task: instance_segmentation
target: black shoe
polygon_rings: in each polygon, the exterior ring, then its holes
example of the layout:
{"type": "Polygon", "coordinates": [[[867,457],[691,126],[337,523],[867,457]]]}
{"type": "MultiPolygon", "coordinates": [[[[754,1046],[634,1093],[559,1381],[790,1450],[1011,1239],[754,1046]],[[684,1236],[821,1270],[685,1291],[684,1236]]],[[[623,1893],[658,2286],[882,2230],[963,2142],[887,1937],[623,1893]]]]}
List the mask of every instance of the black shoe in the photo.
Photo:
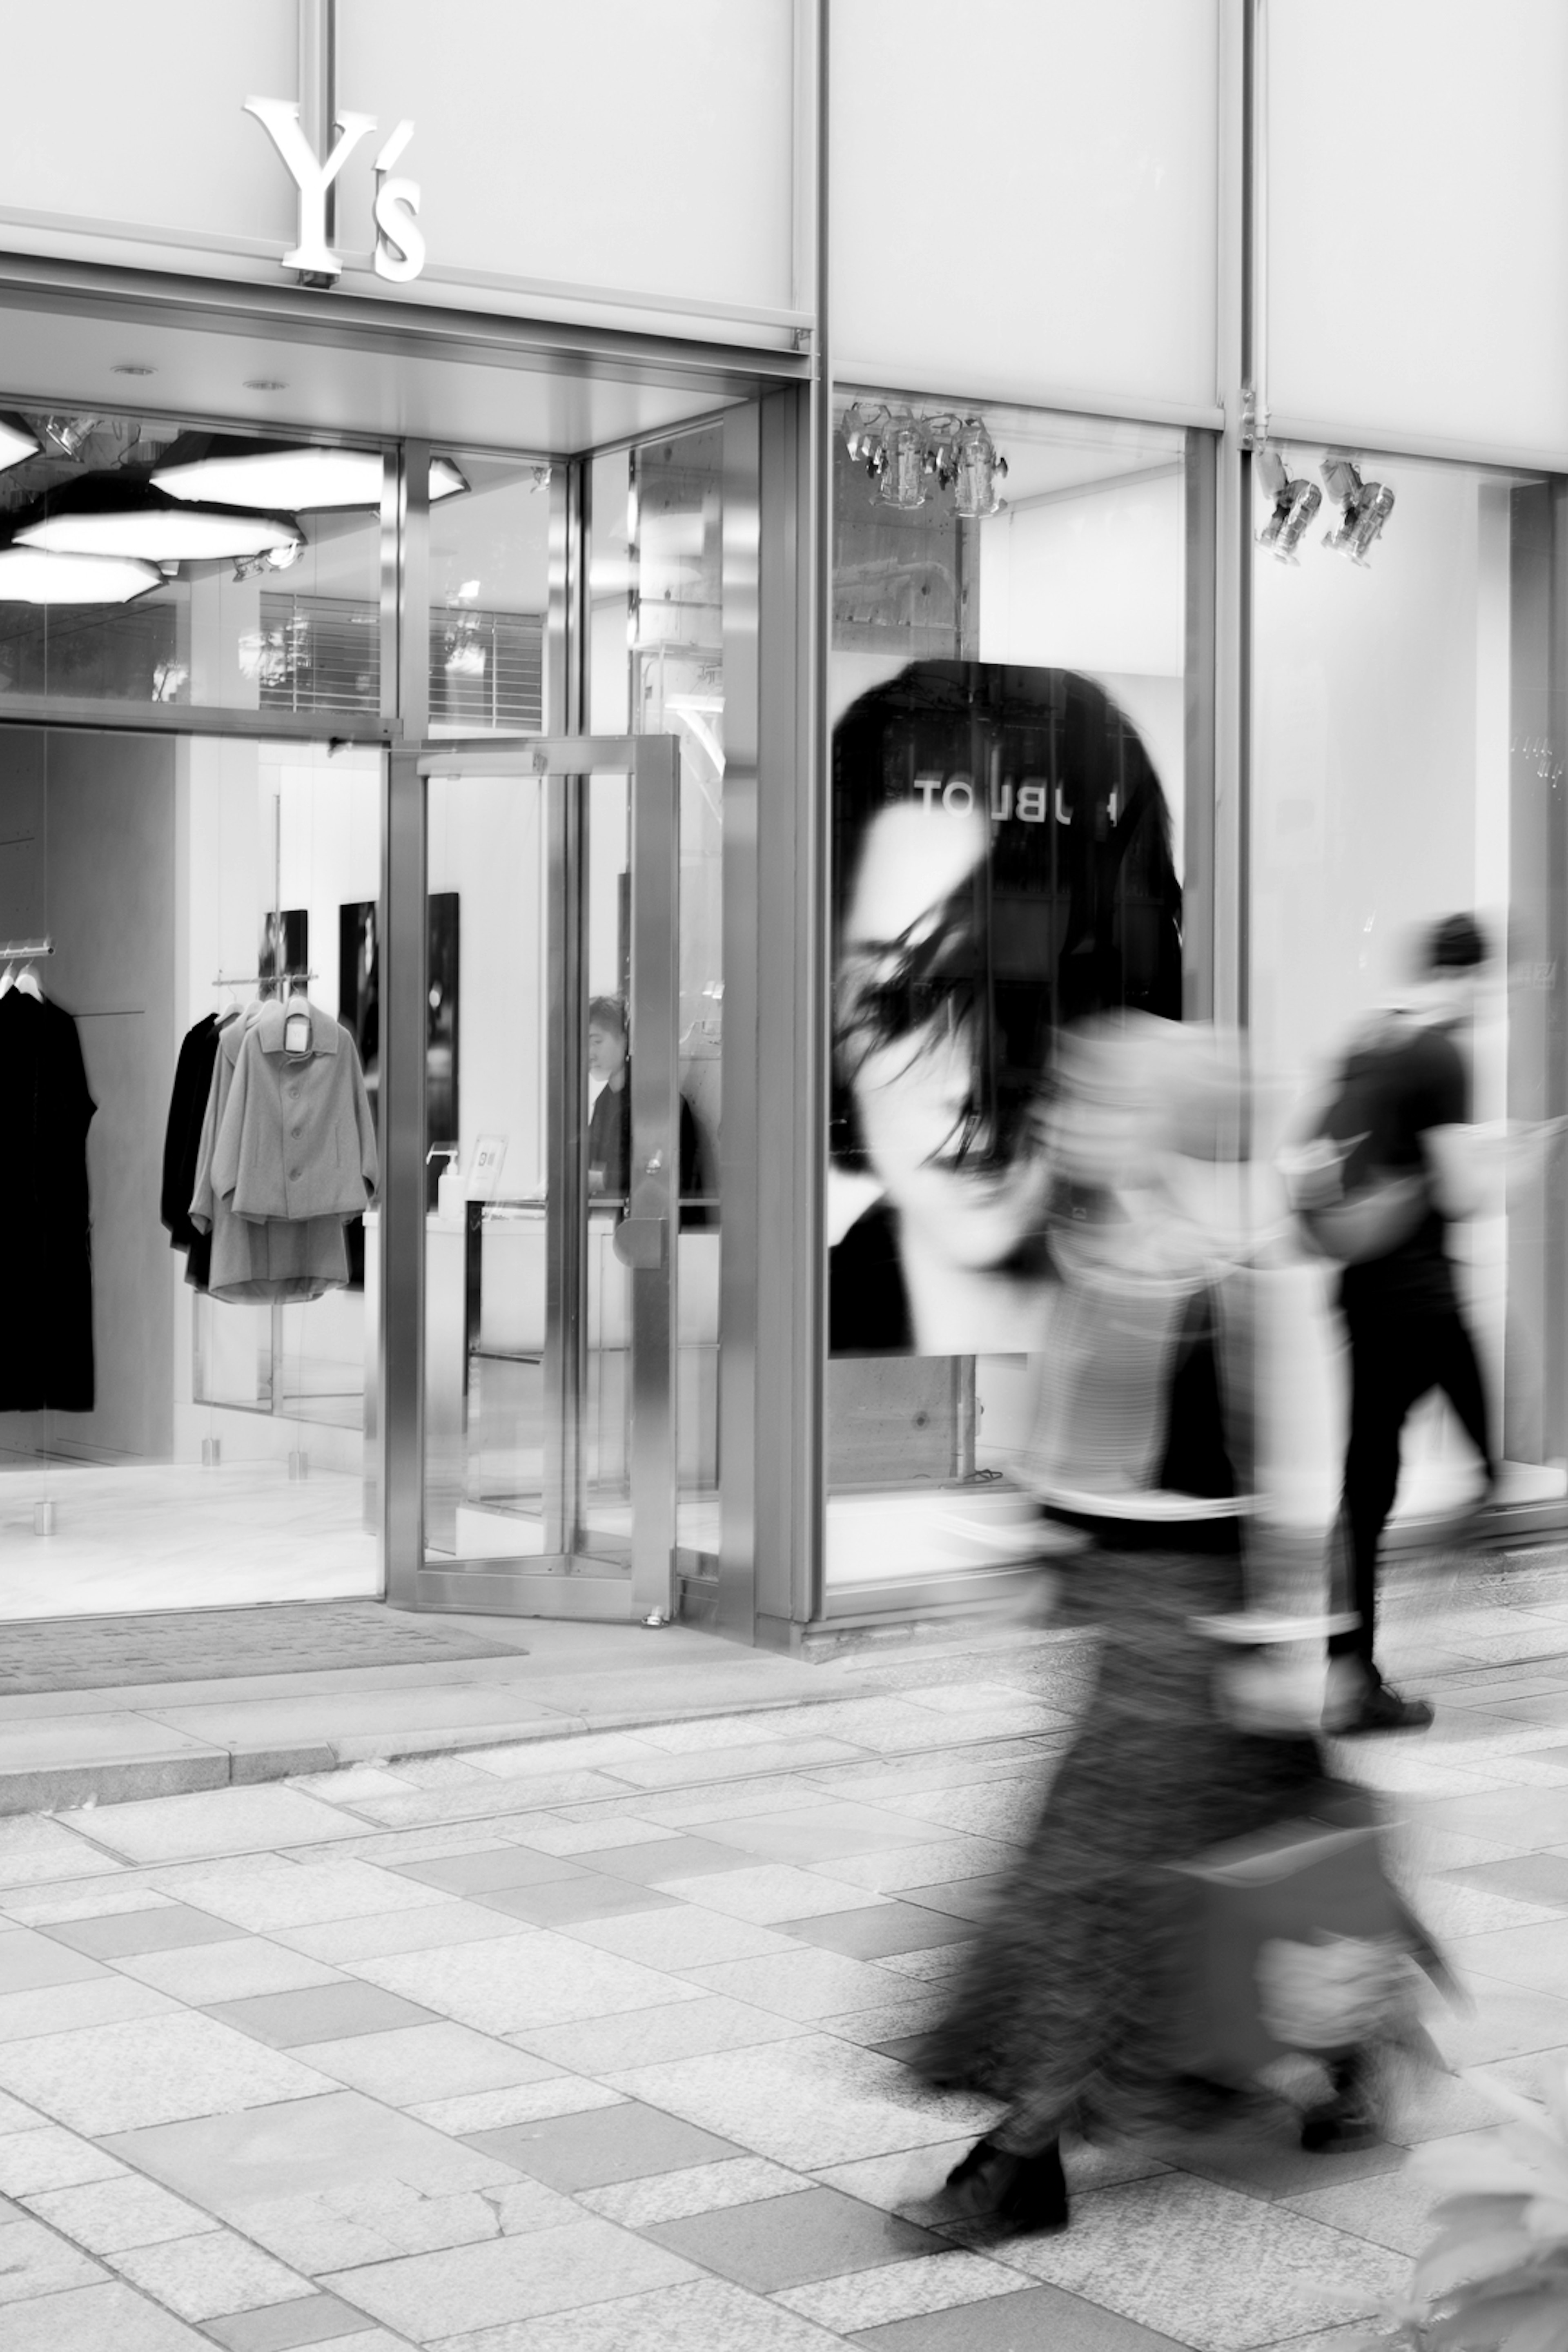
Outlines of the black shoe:
{"type": "Polygon", "coordinates": [[[990,2239],[1058,2231],[1067,2227],[1069,2216],[1067,2187],[1058,2142],[1054,2142],[1036,2156],[1017,2156],[997,2147],[987,2137],[979,2141],[946,2176],[949,2188],[963,2188],[973,2182],[981,2183],[978,2218],[990,2239]]]}
{"type": "Polygon", "coordinates": [[[1340,1738],[1427,1729],[1434,1720],[1434,1710],[1428,1701],[1405,1698],[1381,1680],[1369,1686],[1349,1717],[1333,1727],[1340,1738]]]}
{"type": "Polygon", "coordinates": [[[1301,2123],[1300,2146],[1310,2153],[1345,2153],[1378,2144],[1383,2137],[1363,2061],[1357,2054],[1333,2066],[1331,2096],[1306,2111],[1301,2123]]]}

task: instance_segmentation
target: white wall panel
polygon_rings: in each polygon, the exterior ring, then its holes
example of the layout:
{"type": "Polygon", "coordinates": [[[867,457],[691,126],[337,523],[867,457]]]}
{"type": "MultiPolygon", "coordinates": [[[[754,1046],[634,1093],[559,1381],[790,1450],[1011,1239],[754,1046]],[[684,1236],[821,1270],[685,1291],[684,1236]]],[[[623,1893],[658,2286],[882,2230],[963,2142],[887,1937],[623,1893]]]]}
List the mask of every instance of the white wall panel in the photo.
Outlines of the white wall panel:
{"type": "Polygon", "coordinates": [[[68,12],[15,5],[5,9],[5,128],[0,145],[0,213],[15,208],[249,239],[292,236],[294,192],[265,132],[240,110],[251,94],[293,99],[298,90],[298,22],[295,0],[244,0],[244,5],[214,5],[214,0],[157,0],[156,8],[138,13],[113,0],[72,0],[68,12]]]}
{"type": "MultiPolygon", "coordinates": [[[[384,129],[410,117],[416,133],[397,168],[421,184],[430,287],[446,268],[622,289],[696,302],[786,309],[794,304],[795,7],[791,0],[468,0],[443,14],[427,0],[339,0],[337,92],[340,105],[374,115],[384,129]]],[[[369,219],[371,141],[344,171],[342,215],[369,219]]]]}
{"type": "Polygon", "coordinates": [[[1215,400],[1217,0],[972,0],[959,12],[934,0],[837,0],[832,12],[832,236],[835,370],[856,379],[1023,397],[1100,396],[1124,405],[1211,407],[1215,400]]]}
{"type": "Polygon", "coordinates": [[[1344,429],[1568,454],[1568,147],[1561,132],[1568,87],[1568,6],[1563,0],[1268,0],[1268,398],[1272,412],[1344,429]]]}

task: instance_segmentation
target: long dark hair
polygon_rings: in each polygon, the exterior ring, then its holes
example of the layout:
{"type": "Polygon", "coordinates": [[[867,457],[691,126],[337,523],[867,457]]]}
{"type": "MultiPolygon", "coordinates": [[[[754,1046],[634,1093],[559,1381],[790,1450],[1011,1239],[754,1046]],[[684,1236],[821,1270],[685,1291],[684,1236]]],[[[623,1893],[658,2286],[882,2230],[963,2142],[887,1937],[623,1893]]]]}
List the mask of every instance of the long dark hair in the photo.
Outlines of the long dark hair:
{"type": "Polygon", "coordinates": [[[956,1138],[957,1154],[977,1165],[1007,1160],[1046,1079],[1054,1029],[1093,1013],[1128,1006],[1175,1019],[1181,1013],[1181,892],[1172,856],[1169,814],[1161,785],[1137,730],[1098,684],[1070,670],[924,659],[860,697],[836,725],[833,762],[834,1068],[829,1148],[841,1165],[864,1164],[850,1084],[868,1052],[903,1036],[918,1053],[920,1034],[940,1017],[963,1026],[971,1055],[971,1080],[956,1138]],[[927,912],[905,937],[847,957],[844,929],[868,834],[883,810],[908,803],[980,807],[990,817],[991,852],[934,914],[927,912]]]}

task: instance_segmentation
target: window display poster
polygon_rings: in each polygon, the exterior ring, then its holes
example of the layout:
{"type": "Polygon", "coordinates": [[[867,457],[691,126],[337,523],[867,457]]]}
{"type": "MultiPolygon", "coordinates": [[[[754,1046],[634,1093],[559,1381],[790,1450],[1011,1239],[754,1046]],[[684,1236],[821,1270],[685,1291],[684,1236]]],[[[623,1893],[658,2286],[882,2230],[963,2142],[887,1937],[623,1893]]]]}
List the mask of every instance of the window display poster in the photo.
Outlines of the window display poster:
{"type": "Polygon", "coordinates": [[[1041,1139],[1055,1037],[1063,1025],[1121,1007],[1178,1019],[1182,987],[1181,899],[1165,793],[1137,729],[1100,683],[1072,670],[924,658],[860,695],[834,728],[832,789],[832,1079],[827,1208],[830,1352],[836,1355],[960,1355],[1021,1351],[1031,1344],[1045,1274],[1043,1231],[1048,1178],[1041,1139]]]}

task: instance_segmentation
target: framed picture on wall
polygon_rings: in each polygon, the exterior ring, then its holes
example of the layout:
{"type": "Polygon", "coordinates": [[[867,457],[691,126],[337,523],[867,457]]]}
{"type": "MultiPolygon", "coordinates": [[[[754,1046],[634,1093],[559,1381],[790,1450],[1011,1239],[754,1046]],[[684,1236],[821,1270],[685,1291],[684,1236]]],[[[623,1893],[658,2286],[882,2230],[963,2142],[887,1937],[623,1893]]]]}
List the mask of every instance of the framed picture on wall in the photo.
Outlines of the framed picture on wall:
{"type": "MultiPolygon", "coordinates": [[[[428,899],[426,1053],[426,1150],[434,1155],[457,1147],[460,1138],[459,1064],[460,893],[432,893],[428,899]]],[[[374,900],[342,903],[339,922],[339,1020],[355,1038],[373,1104],[378,1095],[380,1030],[378,909],[374,900]]],[[[433,1208],[444,1159],[437,1156],[427,1161],[427,1202],[433,1208]]]]}

